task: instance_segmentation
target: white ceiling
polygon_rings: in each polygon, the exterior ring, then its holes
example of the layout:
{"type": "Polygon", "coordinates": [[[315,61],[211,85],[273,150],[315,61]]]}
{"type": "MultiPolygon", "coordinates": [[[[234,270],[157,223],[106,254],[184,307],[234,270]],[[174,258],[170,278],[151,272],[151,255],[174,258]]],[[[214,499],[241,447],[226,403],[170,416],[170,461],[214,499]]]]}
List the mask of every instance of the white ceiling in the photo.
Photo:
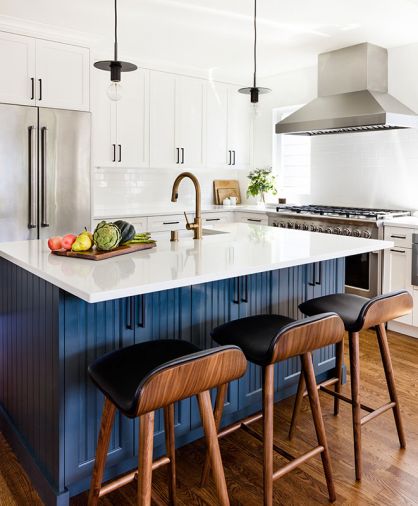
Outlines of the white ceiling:
{"type": "MultiPolygon", "coordinates": [[[[250,82],[252,69],[252,22],[253,0],[119,0],[120,57],[137,56],[142,62],[164,67],[174,64],[220,79],[245,83],[250,82]]],[[[343,46],[366,41],[387,47],[392,47],[418,42],[418,0],[258,0],[259,24],[259,76],[267,76],[305,66],[315,65],[317,53],[343,46]]],[[[10,16],[85,33],[92,37],[103,52],[108,52],[112,42],[113,0],[0,0],[0,15],[10,16]]]]}

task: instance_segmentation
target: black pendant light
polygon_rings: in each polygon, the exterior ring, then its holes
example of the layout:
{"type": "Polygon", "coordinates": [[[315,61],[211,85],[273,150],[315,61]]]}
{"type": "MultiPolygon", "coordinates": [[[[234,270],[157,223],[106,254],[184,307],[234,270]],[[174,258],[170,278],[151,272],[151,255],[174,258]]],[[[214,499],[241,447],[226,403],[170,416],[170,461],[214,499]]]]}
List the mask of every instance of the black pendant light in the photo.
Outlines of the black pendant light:
{"type": "Polygon", "coordinates": [[[270,88],[257,87],[256,75],[257,71],[257,0],[254,0],[254,48],[253,52],[254,62],[253,86],[239,89],[239,93],[246,94],[250,95],[251,102],[254,106],[254,110],[256,111],[256,107],[259,101],[259,94],[265,94],[271,92],[270,88]]]}
{"type": "Polygon", "coordinates": [[[114,60],[100,61],[94,63],[95,67],[101,70],[110,71],[110,75],[111,83],[108,89],[108,95],[111,100],[120,100],[121,96],[121,88],[120,84],[122,72],[129,72],[137,70],[138,67],[134,64],[128,62],[118,61],[118,29],[117,6],[117,0],[114,0],[114,60]]]}

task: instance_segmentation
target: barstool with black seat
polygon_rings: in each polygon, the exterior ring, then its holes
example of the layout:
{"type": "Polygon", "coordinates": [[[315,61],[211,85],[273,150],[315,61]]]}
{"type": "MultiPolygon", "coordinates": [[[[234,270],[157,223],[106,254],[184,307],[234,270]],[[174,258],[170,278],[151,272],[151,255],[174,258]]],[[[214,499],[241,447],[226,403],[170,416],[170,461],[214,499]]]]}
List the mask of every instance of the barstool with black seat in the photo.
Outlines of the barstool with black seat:
{"type": "MultiPolygon", "coordinates": [[[[392,408],[401,448],[405,448],[406,444],[390,354],[385,326],[387,322],[412,312],[413,303],[411,295],[405,290],[401,290],[381,295],[370,299],[352,294],[333,294],[305,301],[299,307],[304,314],[310,316],[328,311],[335,311],[342,319],[349,336],[350,376],[351,380],[351,398],[341,394],[342,370],[344,350],[342,345],[337,346],[337,357],[336,378],[329,380],[328,385],[334,381],[335,385],[335,391],[330,390],[325,384],[319,385],[321,391],[334,396],[334,414],[337,415],[339,410],[339,399],[352,404],[352,415],[356,479],[361,481],[362,471],[361,436],[361,426],[392,408]],[[376,333],[384,369],[390,400],[391,401],[376,409],[360,403],[360,367],[359,344],[359,331],[374,328],[376,333]],[[361,409],[369,413],[361,418],[361,409]]],[[[293,436],[304,393],[304,381],[301,376],[296,398],[289,436],[293,436]]]]}
{"type": "MultiPolygon", "coordinates": [[[[241,427],[263,442],[264,452],[263,472],[264,480],[264,506],[273,505],[273,482],[317,454],[321,455],[330,500],[334,502],[336,498],[327,441],[317,389],[316,380],[312,360],[312,352],[322,347],[341,342],[344,335],[344,324],[336,313],[329,313],[297,321],[278,315],[261,315],[248,317],[229,322],[214,329],[211,336],[217,343],[223,345],[236,345],[240,347],[248,360],[262,367],[263,377],[263,413],[248,418],[219,431],[227,385],[226,383],[219,387],[214,410],[219,439],[241,427]],[[274,372],[275,364],[295,356],[301,356],[302,370],[305,377],[318,442],[318,446],[296,458],[273,443],[274,372]],[[278,470],[273,472],[273,449],[291,461],[278,470]],[[263,417],[263,437],[250,428],[249,424],[263,417]]],[[[210,456],[208,452],[202,476],[202,486],[206,482],[210,468],[210,456]]]]}
{"type": "Polygon", "coordinates": [[[229,505],[229,501],[213,415],[209,389],[241,377],[246,370],[247,362],[241,350],[235,346],[225,346],[202,351],[191,343],[179,340],[158,340],[141,343],[114,351],[96,360],[89,368],[89,373],[93,381],[105,396],[105,400],[88,502],[89,506],[96,505],[100,497],[138,478],[138,493],[137,504],[141,506],[149,506],[151,502],[152,470],[169,463],[169,494],[171,503],[175,505],[176,499],[175,443],[174,438],[174,403],[193,395],[197,395],[202,422],[213,468],[217,492],[221,505],[229,505]],[[103,486],[102,483],[105,464],[116,408],[129,418],[139,417],[139,452],[138,469],[103,486]],[[154,412],[160,408],[164,408],[164,414],[167,456],[153,462],[154,412]]]}

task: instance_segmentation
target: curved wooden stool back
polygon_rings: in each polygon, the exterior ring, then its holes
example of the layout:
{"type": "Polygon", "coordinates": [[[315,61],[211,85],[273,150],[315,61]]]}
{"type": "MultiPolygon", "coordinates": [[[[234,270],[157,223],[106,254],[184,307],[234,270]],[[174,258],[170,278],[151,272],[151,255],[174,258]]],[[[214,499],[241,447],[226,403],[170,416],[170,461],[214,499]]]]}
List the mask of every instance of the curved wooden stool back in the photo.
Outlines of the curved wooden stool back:
{"type": "MultiPolygon", "coordinates": [[[[340,317],[334,313],[328,313],[297,321],[284,326],[278,333],[272,344],[271,361],[263,366],[263,410],[261,414],[253,415],[220,431],[220,427],[227,384],[222,385],[218,390],[214,412],[215,420],[219,439],[240,428],[242,428],[262,442],[264,450],[263,467],[264,493],[264,506],[273,506],[273,484],[275,480],[285,475],[316,455],[321,455],[330,500],[335,502],[336,496],[326,434],[318,394],[312,356],[313,351],[322,347],[342,342],[344,335],[344,325],[340,317]],[[306,381],[315,428],[318,441],[318,445],[310,451],[296,458],[273,443],[274,377],[275,363],[300,355],[302,366],[302,373],[306,381]],[[273,469],[273,449],[291,461],[274,472],[273,469]],[[263,417],[263,436],[248,426],[263,417]]],[[[210,469],[210,459],[207,455],[201,482],[202,486],[206,483],[210,469]]]]}
{"type": "MultiPolygon", "coordinates": [[[[403,290],[378,296],[372,299],[361,308],[359,319],[359,325],[356,331],[349,331],[349,345],[351,392],[351,398],[341,394],[342,376],[342,368],[344,360],[344,350],[343,343],[337,345],[336,377],[329,380],[319,386],[320,390],[334,397],[334,415],[339,414],[339,400],[352,404],[352,415],[356,480],[361,480],[363,467],[362,458],[362,446],[361,427],[381,414],[392,408],[399,440],[400,448],[406,448],[406,442],[395,384],[393,369],[385,326],[387,322],[412,312],[413,301],[409,292],[403,290]],[[360,372],[359,331],[374,328],[376,333],[383,365],[390,401],[376,409],[360,403],[360,372]],[[334,392],[328,388],[332,384],[336,385],[334,392]],[[362,417],[361,410],[365,410],[368,414],[362,417]]],[[[306,394],[304,381],[302,375],[299,384],[288,438],[292,439],[294,434],[303,398],[306,394]]]]}
{"type": "Polygon", "coordinates": [[[174,427],[174,403],[193,395],[197,395],[199,407],[211,464],[214,470],[215,482],[220,504],[224,506],[229,506],[229,501],[213,415],[209,389],[237,379],[245,373],[247,366],[245,356],[238,347],[229,346],[217,348],[186,356],[181,360],[176,360],[174,364],[168,363],[152,371],[138,387],[139,393],[136,414],[139,418],[139,448],[138,469],[107,484],[102,486],[104,468],[115,414],[117,408],[107,396],[105,400],[88,502],[89,506],[98,505],[99,498],[136,479],[138,480],[138,492],[137,505],[142,506],[151,506],[152,471],[164,465],[169,464],[169,493],[171,505],[176,503],[175,440],[174,427]],[[158,408],[164,408],[164,419],[167,455],[153,462],[154,414],[158,408]]]}

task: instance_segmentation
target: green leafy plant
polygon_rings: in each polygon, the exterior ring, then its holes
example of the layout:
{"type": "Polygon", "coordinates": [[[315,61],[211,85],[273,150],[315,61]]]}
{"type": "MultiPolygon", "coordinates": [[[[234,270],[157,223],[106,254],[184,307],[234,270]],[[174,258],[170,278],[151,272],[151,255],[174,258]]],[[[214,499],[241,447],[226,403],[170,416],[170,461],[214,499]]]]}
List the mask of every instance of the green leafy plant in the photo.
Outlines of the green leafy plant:
{"type": "Polygon", "coordinates": [[[266,169],[256,169],[250,172],[248,176],[247,176],[250,181],[247,191],[247,197],[250,196],[255,197],[261,195],[263,203],[265,200],[265,193],[277,194],[276,185],[276,179],[272,172],[271,167],[266,169]]]}

